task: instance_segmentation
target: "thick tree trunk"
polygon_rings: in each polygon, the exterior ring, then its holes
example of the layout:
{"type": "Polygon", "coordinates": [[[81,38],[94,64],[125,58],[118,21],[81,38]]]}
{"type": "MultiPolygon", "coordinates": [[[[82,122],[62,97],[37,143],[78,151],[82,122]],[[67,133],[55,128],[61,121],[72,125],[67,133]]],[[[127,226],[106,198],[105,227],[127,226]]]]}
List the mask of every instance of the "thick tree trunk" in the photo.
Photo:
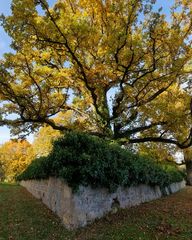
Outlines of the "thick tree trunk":
{"type": "Polygon", "coordinates": [[[192,160],[190,161],[186,161],[186,166],[187,180],[187,184],[191,186],[192,186],[192,160]]]}
{"type": "Polygon", "coordinates": [[[192,152],[190,147],[190,149],[188,148],[183,151],[184,153],[184,159],[186,167],[187,179],[187,184],[191,186],[192,186],[192,152]]]}

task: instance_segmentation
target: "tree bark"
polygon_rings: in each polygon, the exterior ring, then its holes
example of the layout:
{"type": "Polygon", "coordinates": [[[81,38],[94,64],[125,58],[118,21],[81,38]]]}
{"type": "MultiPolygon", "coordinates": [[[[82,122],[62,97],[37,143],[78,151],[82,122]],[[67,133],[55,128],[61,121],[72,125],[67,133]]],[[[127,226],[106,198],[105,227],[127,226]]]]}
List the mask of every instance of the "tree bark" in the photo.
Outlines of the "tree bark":
{"type": "Polygon", "coordinates": [[[186,166],[187,180],[187,185],[188,185],[192,186],[192,160],[190,161],[186,161],[186,166]]]}
{"type": "Polygon", "coordinates": [[[192,186],[192,149],[190,148],[188,148],[183,151],[184,153],[184,159],[186,167],[187,181],[187,185],[188,185],[192,186]]]}

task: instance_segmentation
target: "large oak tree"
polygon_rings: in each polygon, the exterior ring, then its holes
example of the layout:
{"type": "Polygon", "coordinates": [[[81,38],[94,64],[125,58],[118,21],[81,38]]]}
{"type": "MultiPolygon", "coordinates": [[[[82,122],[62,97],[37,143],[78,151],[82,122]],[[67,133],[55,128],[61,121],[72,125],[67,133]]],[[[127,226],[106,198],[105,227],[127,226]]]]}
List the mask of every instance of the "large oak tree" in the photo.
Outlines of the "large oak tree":
{"type": "Polygon", "coordinates": [[[54,121],[53,117],[61,113],[73,112],[75,119],[81,118],[86,127],[82,129],[103,137],[115,139],[122,142],[137,143],[150,141],[175,144],[181,148],[188,148],[192,143],[192,105],[190,87],[191,82],[190,75],[192,20],[192,6],[190,1],[176,0],[168,16],[159,11],[154,11],[155,1],[151,0],[58,0],[51,9],[46,0],[12,0],[12,15],[7,17],[2,16],[2,25],[12,39],[13,53],[6,54],[1,62],[0,75],[1,125],[9,125],[15,133],[33,131],[43,124],[47,124],[58,130],[72,130],[71,125],[54,121]]]}

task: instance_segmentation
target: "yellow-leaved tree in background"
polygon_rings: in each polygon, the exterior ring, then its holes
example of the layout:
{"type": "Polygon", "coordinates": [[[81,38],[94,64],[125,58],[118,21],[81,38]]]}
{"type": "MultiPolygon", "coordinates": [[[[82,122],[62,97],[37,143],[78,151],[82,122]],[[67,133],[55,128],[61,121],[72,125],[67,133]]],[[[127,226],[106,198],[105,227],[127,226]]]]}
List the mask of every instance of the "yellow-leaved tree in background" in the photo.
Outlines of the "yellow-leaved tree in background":
{"type": "Polygon", "coordinates": [[[31,162],[34,157],[33,151],[31,145],[28,141],[24,140],[11,140],[7,142],[0,146],[0,166],[1,172],[0,179],[3,180],[10,181],[8,182],[14,181],[15,176],[16,176],[25,170],[26,168],[31,162]]]}

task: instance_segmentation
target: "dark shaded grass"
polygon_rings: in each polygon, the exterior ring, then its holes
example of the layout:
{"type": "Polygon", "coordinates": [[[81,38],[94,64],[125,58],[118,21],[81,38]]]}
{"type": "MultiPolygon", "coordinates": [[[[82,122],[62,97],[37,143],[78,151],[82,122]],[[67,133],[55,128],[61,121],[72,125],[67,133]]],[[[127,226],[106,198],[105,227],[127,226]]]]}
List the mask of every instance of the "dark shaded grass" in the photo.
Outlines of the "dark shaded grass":
{"type": "Polygon", "coordinates": [[[17,240],[49,240],[72,239],[72,233],[66,230],[61,224],[59,219],[38,200],[34,199],[30,193],[29,193],[23,188],[19,186],[9,185],[4,184],[0,186],[0,240],[10,240],[8,239],[17,240]]]}

